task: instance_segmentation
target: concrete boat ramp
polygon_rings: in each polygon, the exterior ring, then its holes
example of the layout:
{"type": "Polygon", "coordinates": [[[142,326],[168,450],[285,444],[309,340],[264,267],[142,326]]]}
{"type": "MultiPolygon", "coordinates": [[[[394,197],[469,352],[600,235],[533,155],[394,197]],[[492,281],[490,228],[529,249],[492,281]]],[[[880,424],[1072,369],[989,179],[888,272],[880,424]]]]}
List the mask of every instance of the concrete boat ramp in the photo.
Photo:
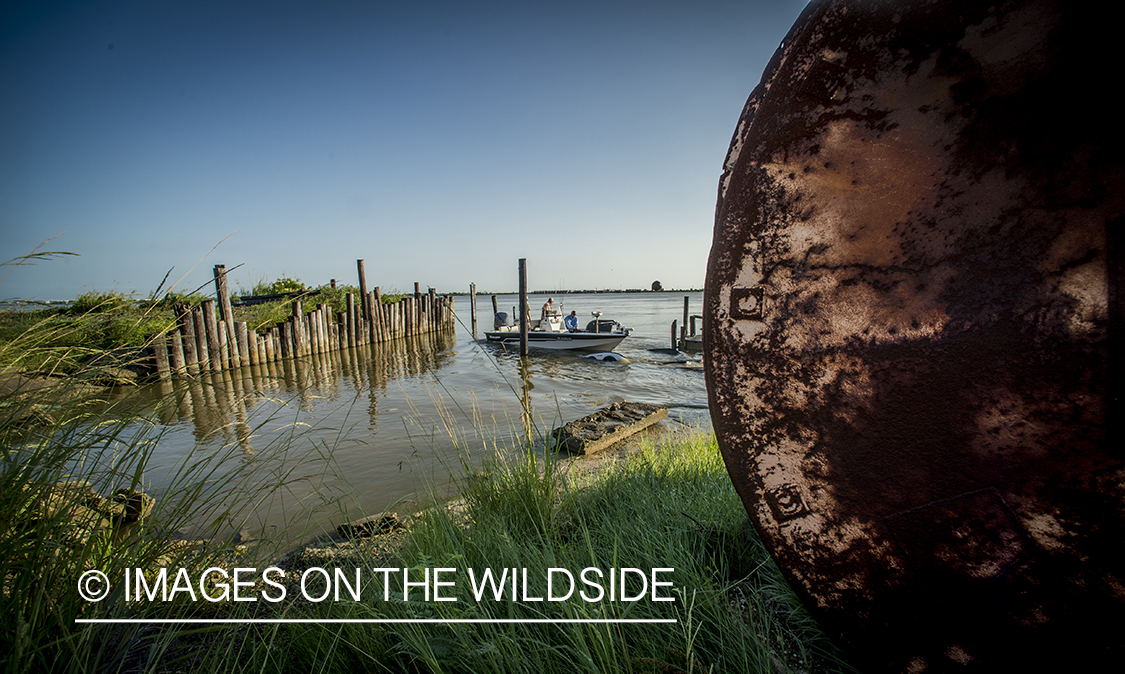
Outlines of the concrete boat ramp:
{"type": "Polygon", "coordinates": [[[575,454],[589,455],[603,450],[667,417],[668,412],[667,408],[645,403],[617,402],[594,413],[568,423],[552,431],[551,439],[559,448],[575,454]]]}

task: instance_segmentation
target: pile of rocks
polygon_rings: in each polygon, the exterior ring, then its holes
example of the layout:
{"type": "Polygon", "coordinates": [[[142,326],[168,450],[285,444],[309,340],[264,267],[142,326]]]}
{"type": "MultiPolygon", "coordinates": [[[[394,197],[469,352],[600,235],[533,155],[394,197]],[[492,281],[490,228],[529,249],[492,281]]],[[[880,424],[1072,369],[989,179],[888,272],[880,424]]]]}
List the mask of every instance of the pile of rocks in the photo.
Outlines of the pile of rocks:
{"type": "MultiPolygon", "coordinates": [[[[108,536],[112,539],[121,538],[130,531],[134,525],[150,515],[156,503],[155,498],[140,491],[130,488],[119,489],[108,498],[98,494],[88,481],[64,481],[45,487],[29,505],[24,518],[30,523],[45,524],[59,532],[59,541],[70,547],[83,547],[95,536],[108,536]]],[[[35,489],[30,485],[23,485],[24,490],[35,489]]]]}

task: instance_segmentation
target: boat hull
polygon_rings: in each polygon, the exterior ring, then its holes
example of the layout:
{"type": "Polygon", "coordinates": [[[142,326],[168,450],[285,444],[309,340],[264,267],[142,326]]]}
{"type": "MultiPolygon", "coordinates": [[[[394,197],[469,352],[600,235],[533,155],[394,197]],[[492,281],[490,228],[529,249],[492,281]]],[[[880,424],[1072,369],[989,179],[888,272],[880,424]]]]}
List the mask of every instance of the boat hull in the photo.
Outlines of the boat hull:
{"type": "MultiPolygon", "coordinates": [[[[528,332],[528,348],[565,351],[611,351],[627,337],[627,333],[611,333],[607,334],[595,333],[544,333],[528,332]]],[[[486,332],[485,335],[488,342],[518,347],[520,342],[519,332],[486,332]]]]}

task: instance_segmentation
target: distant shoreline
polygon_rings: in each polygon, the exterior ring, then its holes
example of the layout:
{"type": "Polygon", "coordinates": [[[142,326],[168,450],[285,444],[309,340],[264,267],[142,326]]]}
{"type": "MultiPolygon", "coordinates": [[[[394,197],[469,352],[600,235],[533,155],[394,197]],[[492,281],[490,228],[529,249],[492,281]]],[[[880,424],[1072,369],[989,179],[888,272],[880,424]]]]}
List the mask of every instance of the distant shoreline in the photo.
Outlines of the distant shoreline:
{"type": "MultiPolygon", "coordinates": [[[[669,294],[699,292],[704,292],[703,288],[676,289],[665,289],[658,291],[636,288],[634,289],[607,289],[595,290],[591,289],[577,290],[533,290],[528,292],[529,295],[601,294],[669,294]]],[[[48,300],[39,300],[9,299],[0,302],[0,311],[15,309],[64,307],[74,303],[74,299],[62,300],[58,299],[48,300]]],[[[475,295],[517,295],[519,291],[477,291],[475,295]]],[[[439,294],[461,297],[470,295],[465,291],[448,291],[439,294]]]]}
{"type": "MultiPolygon", "coordinates": [[[[639,289],[608,289],[594,290],[590,289],[580,290],[529,290],[527,295],[554,295],[577,294],[672,294],[688,292],[703,292],[704,288],[688,289],[664,289],[659,291],[639,289]]],[[[484,295],[518,295],[518,291],[502,291],[498,292],[477,290],[475,294],[479,296],[484,295]]],[[[468,296],[469,292],[459,291],[442,292],[443,295],[460,296],[468,296]]]]}

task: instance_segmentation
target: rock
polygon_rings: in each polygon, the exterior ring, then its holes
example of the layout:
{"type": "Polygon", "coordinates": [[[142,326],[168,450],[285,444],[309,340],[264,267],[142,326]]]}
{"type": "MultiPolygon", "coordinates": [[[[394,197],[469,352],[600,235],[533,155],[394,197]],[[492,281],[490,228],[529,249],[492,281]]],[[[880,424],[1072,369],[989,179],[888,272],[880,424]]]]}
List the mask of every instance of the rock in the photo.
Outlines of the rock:
{"type": "Polygon", "coordinates": [[[346,538],[365,538],[388,533],[402,529],[403,525],[395,513],[392,513],[365,518],[341,525],[336,530],[339,535],[346,538]]]}
{"type": "Polygon", "coordinates": [[[117,491],[111,499],[124,506],[124,522],[132,523],[143,519],[150,515],[155,505],[155,498],[136,490],[128,488],[122,488],[117,491]]]}

